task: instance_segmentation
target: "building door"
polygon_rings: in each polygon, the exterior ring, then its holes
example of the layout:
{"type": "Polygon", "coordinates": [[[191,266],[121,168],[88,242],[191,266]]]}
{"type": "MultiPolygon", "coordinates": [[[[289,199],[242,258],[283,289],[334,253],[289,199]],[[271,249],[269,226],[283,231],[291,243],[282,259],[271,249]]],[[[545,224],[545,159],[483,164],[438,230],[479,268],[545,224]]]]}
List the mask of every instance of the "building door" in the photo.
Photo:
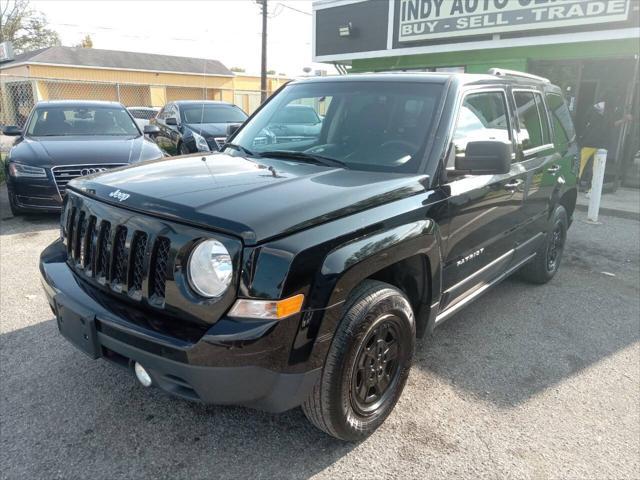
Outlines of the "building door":
{"type": "MultiPolygon", "coordinates": [[[[624,120],[627,115],[633,116],[633,108],[634,96],[637,96],[637,58],[629,57],[622,58],[585,60],[531,61],[529,67],[533,73],[549,78],[551,82],[562,87],[573,114],[579,145],[606,149],[608,152],[605,182],[611,189],[615,188],[624,174],[632,163],[636,152],[630,152],[634,133],[634,120],[624,120]]],[[[586,185],[590,180],[590,163],[588,163],[582,177],[586,185]]]]}

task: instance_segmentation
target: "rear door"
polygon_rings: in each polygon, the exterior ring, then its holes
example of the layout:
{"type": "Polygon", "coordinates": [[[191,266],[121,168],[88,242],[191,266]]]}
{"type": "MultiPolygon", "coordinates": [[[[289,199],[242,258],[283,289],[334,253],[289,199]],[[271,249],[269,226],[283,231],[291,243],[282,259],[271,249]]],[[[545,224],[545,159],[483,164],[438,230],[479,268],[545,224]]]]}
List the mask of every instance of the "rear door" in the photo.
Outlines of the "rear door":
{"type": "Polygon", "coordinates": [[[440,306],[441,310],[463,302],[470,295],[506,270],[512,262],[522,203],[520,188],[524,182],[522,173],[514,163],[509,173],[498,175],[458,175],[453,169],[456,156],[463,156],[468,141],[497,140],[514,143],[513,119],[509,113],[507,91],[501,88],[468,91],[464,94],[460,105],[447,167],[448,182],[444,189],[450,193],[449,206],[449,225],[444,253],[443,287],[444,293],[440,306]]]}
{"type": "Polygon", "coordinates": [[[554,147],[549,121],[542,93],[536,89],[514,88],[512,91],[517,119],[517,166],[524,174],[525,182],[522,189],[523,199],[523,205],[521,222],[523,227],[518,239],[516,261],[529,255],[536,250],[546,231],[550,201],[560,169],[560,156],[554,147]]]}
{"type": "Polygon", "coordinates": [[[552,137],[555,148],[561,158],[559,171],[554,177],[554,183],[561,183],[564,181],[570,185],[574,185],[577,179],[578,166],[578,147],[576,143],[576,135],[570,111],[559,89],[556,91],[549,91],[545,92],[545,101],[552,128],[552,137]]]}

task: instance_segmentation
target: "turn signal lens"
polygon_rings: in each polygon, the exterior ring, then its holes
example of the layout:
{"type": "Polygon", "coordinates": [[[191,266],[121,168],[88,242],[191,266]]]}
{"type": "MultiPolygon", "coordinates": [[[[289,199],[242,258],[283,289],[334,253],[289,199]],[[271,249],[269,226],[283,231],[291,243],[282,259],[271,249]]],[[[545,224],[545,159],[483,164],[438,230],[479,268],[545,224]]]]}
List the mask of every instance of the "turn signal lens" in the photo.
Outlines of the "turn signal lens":
{"type": "Polygon", "coordinates": [[[299,294],[279,301],[263,300],[238,299],[229,312],[230,317],[280,320],[297,313],[301,311],[304,300],[304,294],[299,294]]]}
{"type": "Polygon", "coordinates": [[[304,295],[300,294],[277,302],[276,308],[277,318],[284,318],[299,312],[301,310],[304,299],[304,295]]]}

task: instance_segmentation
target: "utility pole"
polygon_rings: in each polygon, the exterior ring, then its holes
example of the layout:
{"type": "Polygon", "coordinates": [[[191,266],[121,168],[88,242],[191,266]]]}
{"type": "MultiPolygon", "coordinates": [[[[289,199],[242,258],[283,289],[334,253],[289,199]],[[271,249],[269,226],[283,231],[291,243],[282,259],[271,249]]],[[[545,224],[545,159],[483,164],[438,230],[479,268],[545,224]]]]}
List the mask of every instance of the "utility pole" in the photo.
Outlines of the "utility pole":
{"type": "Polygon", "coordinates": [[[267,35],[267,0],[256,0],[262,7],[262,39],[261,62],[261,102],[265,101],[267,97],[267,35]]]}

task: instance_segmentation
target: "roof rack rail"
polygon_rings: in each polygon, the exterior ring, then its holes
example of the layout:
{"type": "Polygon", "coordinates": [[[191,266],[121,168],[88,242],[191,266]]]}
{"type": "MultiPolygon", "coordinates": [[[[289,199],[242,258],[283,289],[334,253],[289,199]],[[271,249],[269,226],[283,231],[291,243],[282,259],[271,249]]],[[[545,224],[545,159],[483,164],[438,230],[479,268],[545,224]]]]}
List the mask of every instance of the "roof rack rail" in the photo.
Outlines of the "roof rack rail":
{"type": "Polygon", "coordinates": [[[546,83],[551,83],[549,79],[539,76],[523,72],[505,69],[495,68],[491,68],[486,72],[490,75],[500,76],[503,77],[508,76],[526,78],[539,81],[546,83]]]}

